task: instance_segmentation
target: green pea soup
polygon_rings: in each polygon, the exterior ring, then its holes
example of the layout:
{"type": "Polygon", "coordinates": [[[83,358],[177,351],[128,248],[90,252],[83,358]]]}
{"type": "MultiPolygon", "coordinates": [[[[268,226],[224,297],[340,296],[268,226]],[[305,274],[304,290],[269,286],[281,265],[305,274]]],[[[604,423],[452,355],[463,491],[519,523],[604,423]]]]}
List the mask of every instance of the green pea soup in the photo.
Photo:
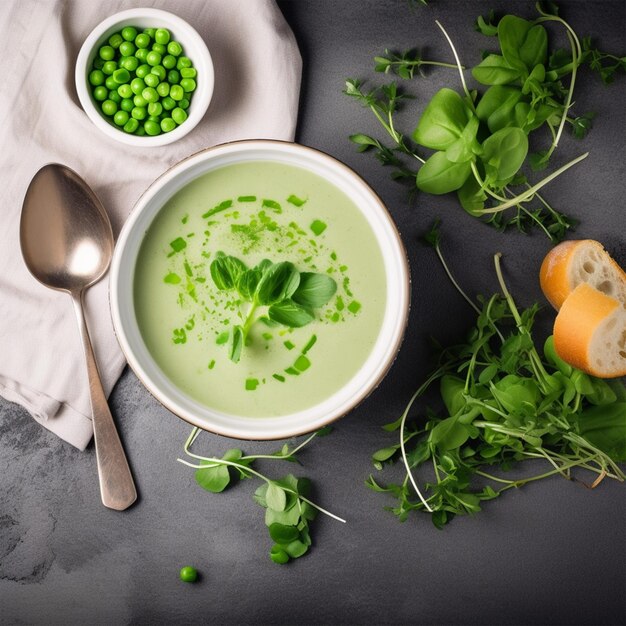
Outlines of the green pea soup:
{"type": "MultiPolygon", "coordinates": [[[[158,366],[177,387],[199,403],[222,413],[258,418],[288,415],[315,406],[341,389],[358,371],[373,349],[383,322],[386,300],[386,279],[382,254],[372,229],[352,200],[330,182],[306,170],[279,162],[254,161],[227,165],[202,175],[177,192],[162,208],[146,232],[137,259],[133,284],[135,313],[144,342],[158,366]],[[210,267],[218,252],[236,257],[251,268],[266,258],[274,263],[289,261],[301,272],[323,273],[336,281],[336,292],[326,304],[313,310],[314,320],[296,329],[258,319],[251,326],[238,363],[229,359],[228,336],[231,329],[245,319],[250,306],[235,290],[219,290],[211,275],[210,267]]],[[[257,317],[266,318],[263,306],[258,308],[257,317]]]]}

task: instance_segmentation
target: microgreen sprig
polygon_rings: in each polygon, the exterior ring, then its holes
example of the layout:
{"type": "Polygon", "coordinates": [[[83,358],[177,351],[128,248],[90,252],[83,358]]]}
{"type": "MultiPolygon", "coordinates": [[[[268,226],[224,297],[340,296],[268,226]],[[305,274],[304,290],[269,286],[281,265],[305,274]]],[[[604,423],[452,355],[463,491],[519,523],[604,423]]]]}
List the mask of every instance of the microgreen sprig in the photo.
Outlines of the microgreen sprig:
{"type": "MultiPolygon", "coordinates": [[[[506,491],[555,475],[582,482],[573,472],[576,468],[596,475],[590,487],[596,487],[605,477],[624,482],[626,476],[617,463],[626,460],[626,388],[622,381],[593,378],[559,359],[550,336],[541,351],[536,347],[532,335],[532,327],[539,307],[535,305],[523,310],[518,309],[505,283],[499,253],[494,256],[495,270],[503,293],[479,299],[477,322],[464,343],[442,350],[436,369],[414,394],[400,418],[384,427],[386,431],[399,431],[399,442],[375,452],[372,459],[377,470],[397,458],[402,459],[407,474],[401,484],[383,485],[371,475],[366,484],[375,491],[393,494],[399,503],[391,509],[402,521],[414,510],[430,512],[434,525],[441,527],[456,515],[473,514],[480,511],[482,502],[496,498],[506,491]],[[429,410],[425,422],[415,422],[411,415],[415,402],[438,382],[445,411],[440,415],[429,410]],[[550,470],[529,477],[509,478],[491,471],[489,466],[498,466],[505,471],[521,461],[542,459],[550,465],[550,470]],[[421,476],[428,471],[433,478],[420,486],[416,471],[419,467],[421,476]]],[[[439,232],[436,227],[427,237],[450,275],[450,271],[441,253],[439,232]]]]}
{"type": "MultiPolygon", "coordinates": [[[[226,338],[228,345],[229,358],[234,362],[239,362],[242,351],[248,340],[250,330],[256,322],[262,320],[269,324],[283,325],[290,328],[301,328],[314,320],[314,309],[325,305],[335,293],[337,289],[336,281],[326,274],[307,272],[299,272],[291,262],[273,263],[266,259],[249,269],[244,262],[233,256],[226,255],[219,251],[210,266],[210,274],[217,288],[221,291],[234,291],[238,294],[239,316],[241,323],[233,325],[226,338]]],[[[218,336],[218,342],[225,343],[223,336],[218,336]]]]}
{"type": "Polygon", "coordinates": [[[265,522],[271,538],[274,542],[270,551],[271,561],[282,564],[306,554],[311,544],[309,523],[314,520],[318,511],[345,524],[345,520],[330,512],[313,502],[307,497],[310,489],[310,481],[305,478],[296,478],[291,473],[280,479],[272,479],[253,468],[254,462],[261,459],[297,462],[296,454],[315,438],[328,434],[332,428],[326,427],[315,432],[297,445],[291,447],[286,442],[279,451],[271,454],[244,455],[241,449],[229,449],[221,458],[204,456],[191,451],[192,446],[202,431],[196,427],[191,432],[183,448],[186,456],[192,458],[193,462],[182,458],[176,459],[181,463],[196,470],[195,478],[199,486],[212,493],[221,493],[236,479],[256,478],[262,481],[261,486],[255,491],[254,500],[265,509],[265,522]]]}

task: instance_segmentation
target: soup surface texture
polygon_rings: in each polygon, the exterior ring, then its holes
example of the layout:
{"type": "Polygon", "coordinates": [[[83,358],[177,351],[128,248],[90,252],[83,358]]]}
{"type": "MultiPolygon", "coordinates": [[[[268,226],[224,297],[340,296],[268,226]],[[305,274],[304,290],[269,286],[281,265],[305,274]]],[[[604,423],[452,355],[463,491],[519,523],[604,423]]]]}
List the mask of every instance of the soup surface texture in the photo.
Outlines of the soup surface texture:
{"type": "Polygon", "coordinates": [[[330,397],[356,374],[374,347],[383,319],[386,299],[386,281],[381,251],[368,223],[352,200],[327,180],[301,168],[277,162],[252,161],[224,166],[200,176],[174,195],[160,211],[149,228],[140,249],[134,275],[134,296],[137,321],[148,350],[164,373],[180,389],[200,403],[223,413],[252,417],[280,416],[303,410],[330,397]],[[324,305],[306,308],[313,320],[297,328],[268,320],[268,306],[257,306],[250,317],[252,304],[235,289],[219,288],[210,266],[221,254],[236,258],[249,269],[266,259],[275,264],[289,261],[300,273],[301,283],[314,273],[331,278],[337,289],[324,305]],[[246,327],[246,337],[235,360],[231,360],[235,326],[246,327]]]}

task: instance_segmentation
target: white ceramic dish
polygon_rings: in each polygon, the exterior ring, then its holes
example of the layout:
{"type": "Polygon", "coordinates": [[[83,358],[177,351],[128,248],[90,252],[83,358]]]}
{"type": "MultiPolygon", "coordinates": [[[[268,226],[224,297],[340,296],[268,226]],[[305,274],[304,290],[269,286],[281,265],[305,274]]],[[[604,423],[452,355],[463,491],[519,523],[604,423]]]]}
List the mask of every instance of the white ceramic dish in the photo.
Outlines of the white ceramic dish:
{"type": "Polygon", "coordinates": [[[244,439],[282,439],[315,430],[346,414],[368,395],[382,380],[398,352],[407,322],[409,307],[409,271],[405,251],[393,221],[379,198],[359,176],[339,161],[319,151],[296,144],[266,140],[252,140],[221,145],[198,153],[175,165],[152,184],[139,200],[120,234],[112,262],[110,278],[110,304],[117,337],[131,367],[150,392],[171,411],[195,426],[226,436],[244,439]],[[332,396],[311,408],[281,417],[251,418],[218,412],[203,405],[181,391],[168,379],[152,358],[143,340],[134,311],[133,280],[138,253],[145,233],[160,210],[171,197],[189,183],[206,172],[232,164],[251,161],[269,161],[285,163],[306,169],[326,179],[347,194],[362,212],[374,232],[384,258],[387,287],[386,306],[382,326],[374,348],[361,368],[347,384],[332,396]]]}
{"type": "Polygon", "coordinates": [[[173,142],[185,136],[197,125],[205,114],[211,101],[214,87],[214,70],[211,56],[203,40],[194,28],[182,19],[166,11],[149,8],[139,8],[126,10],[110,16],[95,27],[83,43],[78,55],[75,70],[75,82],[78,96],[84,110],[93,123],[103,132],[110,137],[125,144],[141,147],[162,146],[173,142]],[[108,122],[103,116],[91,94],[88,77],[95,56],[99,47],[105,43],[112,34],[121,30],[125,26],[134,26],[138,28],[165,28],[169,30],[173,38],[183,46],[185,56],[191,59],[198,73],[197,84],[188,111],[188,118],[179,126],[172,131],[155,136],[138,136],[127,133],[108,122]]]}

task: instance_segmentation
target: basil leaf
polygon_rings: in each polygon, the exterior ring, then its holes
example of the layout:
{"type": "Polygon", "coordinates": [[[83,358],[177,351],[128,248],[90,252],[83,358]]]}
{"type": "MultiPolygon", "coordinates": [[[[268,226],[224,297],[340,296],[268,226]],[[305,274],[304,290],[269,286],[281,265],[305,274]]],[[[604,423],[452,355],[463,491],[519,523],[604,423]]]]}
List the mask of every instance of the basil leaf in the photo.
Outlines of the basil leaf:
{"type": "Polygon", "coordinates": [[[527,68],[520,56],[520,50],[526,39],[528,33],[531,28],[531,23],[524,19],[510,14],[504,16],[500,21],[498,25],[498,38],[502,52],[504,58],[510,66],[523,71],[527,68]]]}
{"type": "Polygon", "coordinates": [[[526,133],[518,127],[502,128],[486,139],[483,145],[483,153],[481,157],[484,164],[487,177],[492,183],[506,184],[520,169],[528,153],[528,139],[526,133]]]}
{"type": "Polygon", "coordinates": [[[454,163],[448,160],[444,152],[435,152],[418,171],[416,181],[417,187],[421,190],[436,195],[441,195],[458,189],[464,184],[471,172],[471,166],[470,162],[454,163]]]}
{"type": "Polygon", "coordinates": [[[504,57],[497,55],[488,55],[480,64],[472,69],[472,74],[479,83],[487,85],[500,85],[512,83],[519,79],[522,73],[519,69],[511,67],[504,57]]]}
{"type": "Polygon", "coordinates": [[[516,112],[516,106],[522,97],[522,93],[518,88],[501,85],[493,85],[488,89],[480,100],[477,106],[476,112],[479,119],[487,123],[489,130],[493,133],[500,129],[508,126],[515,125],[522,127],[522,124],[517,123],[516,112]]]}
{"type": "Polygon", "coordinates": [[[314,320],[314,314],[309,308],[302,306],[291,300],[288,299],[281,302],[271,305],[268,311],[268,315],[271,320],[292,328],[296,328],[304,326],[314,320]]]}
{"type": "Polygon", "coordinates": [[[547,60],[548,38],[546,29],[541,25],[535,25],[529,29],[523,43],[519,49],[519,59],[530,69],[540,64],[544,66],[547,60]]]}
{"type": "Polygon", "coordinates": [[[215,260],[210,264],[210,272],[213,280],[219,290],[229,290],[235,287],[240,277],[247,269],[245,264],[240,260],[235,257],[226,255],[221,251],[216,254],[215,260]]]}
{"type": "Polygon", "coordinates": [[[444,88],[437,92],[425,109],[413,134],[414,140],[421,145],[436,150],[444,150],[451,146],[460,136],[470,117],[469,109],[455,90],[444,88]]]}
{"type": "Polygon", "coordinates": [[[481,216],[480,212],[484,207],[487,196],[485,192],[481,187],[477,180],[473,176],[469,176],[464,184],[457,192],[458,198],[464,210],[471,215],[476,216],[481,216]]]}
{"type": "Polygon", "coordinates": [[[336,292],[337,286],[336,281],[326,274],[304,272],[300,274],[300,282],[297,289],[292,296],[292,300],[303,306],[313,308],[317,308],[326,304],[336,292]]]}
{"type": "Polygon", "coordinates": [[[270,305],[288,299],[295,292],[299,285],[300,281],[300,274],[292,263],[287,262],[273,264],[265,269],[262,277],[259,282],[255,295],[258,303],[262,305],[270,305]]]}
{"type": "Polygon", "coordinates": [[[244,334],[241,326],[237,325],[232,328],[229,338],[228,352],[230,360],[236,363],[239,362],[244,342],[244,334]]]}

